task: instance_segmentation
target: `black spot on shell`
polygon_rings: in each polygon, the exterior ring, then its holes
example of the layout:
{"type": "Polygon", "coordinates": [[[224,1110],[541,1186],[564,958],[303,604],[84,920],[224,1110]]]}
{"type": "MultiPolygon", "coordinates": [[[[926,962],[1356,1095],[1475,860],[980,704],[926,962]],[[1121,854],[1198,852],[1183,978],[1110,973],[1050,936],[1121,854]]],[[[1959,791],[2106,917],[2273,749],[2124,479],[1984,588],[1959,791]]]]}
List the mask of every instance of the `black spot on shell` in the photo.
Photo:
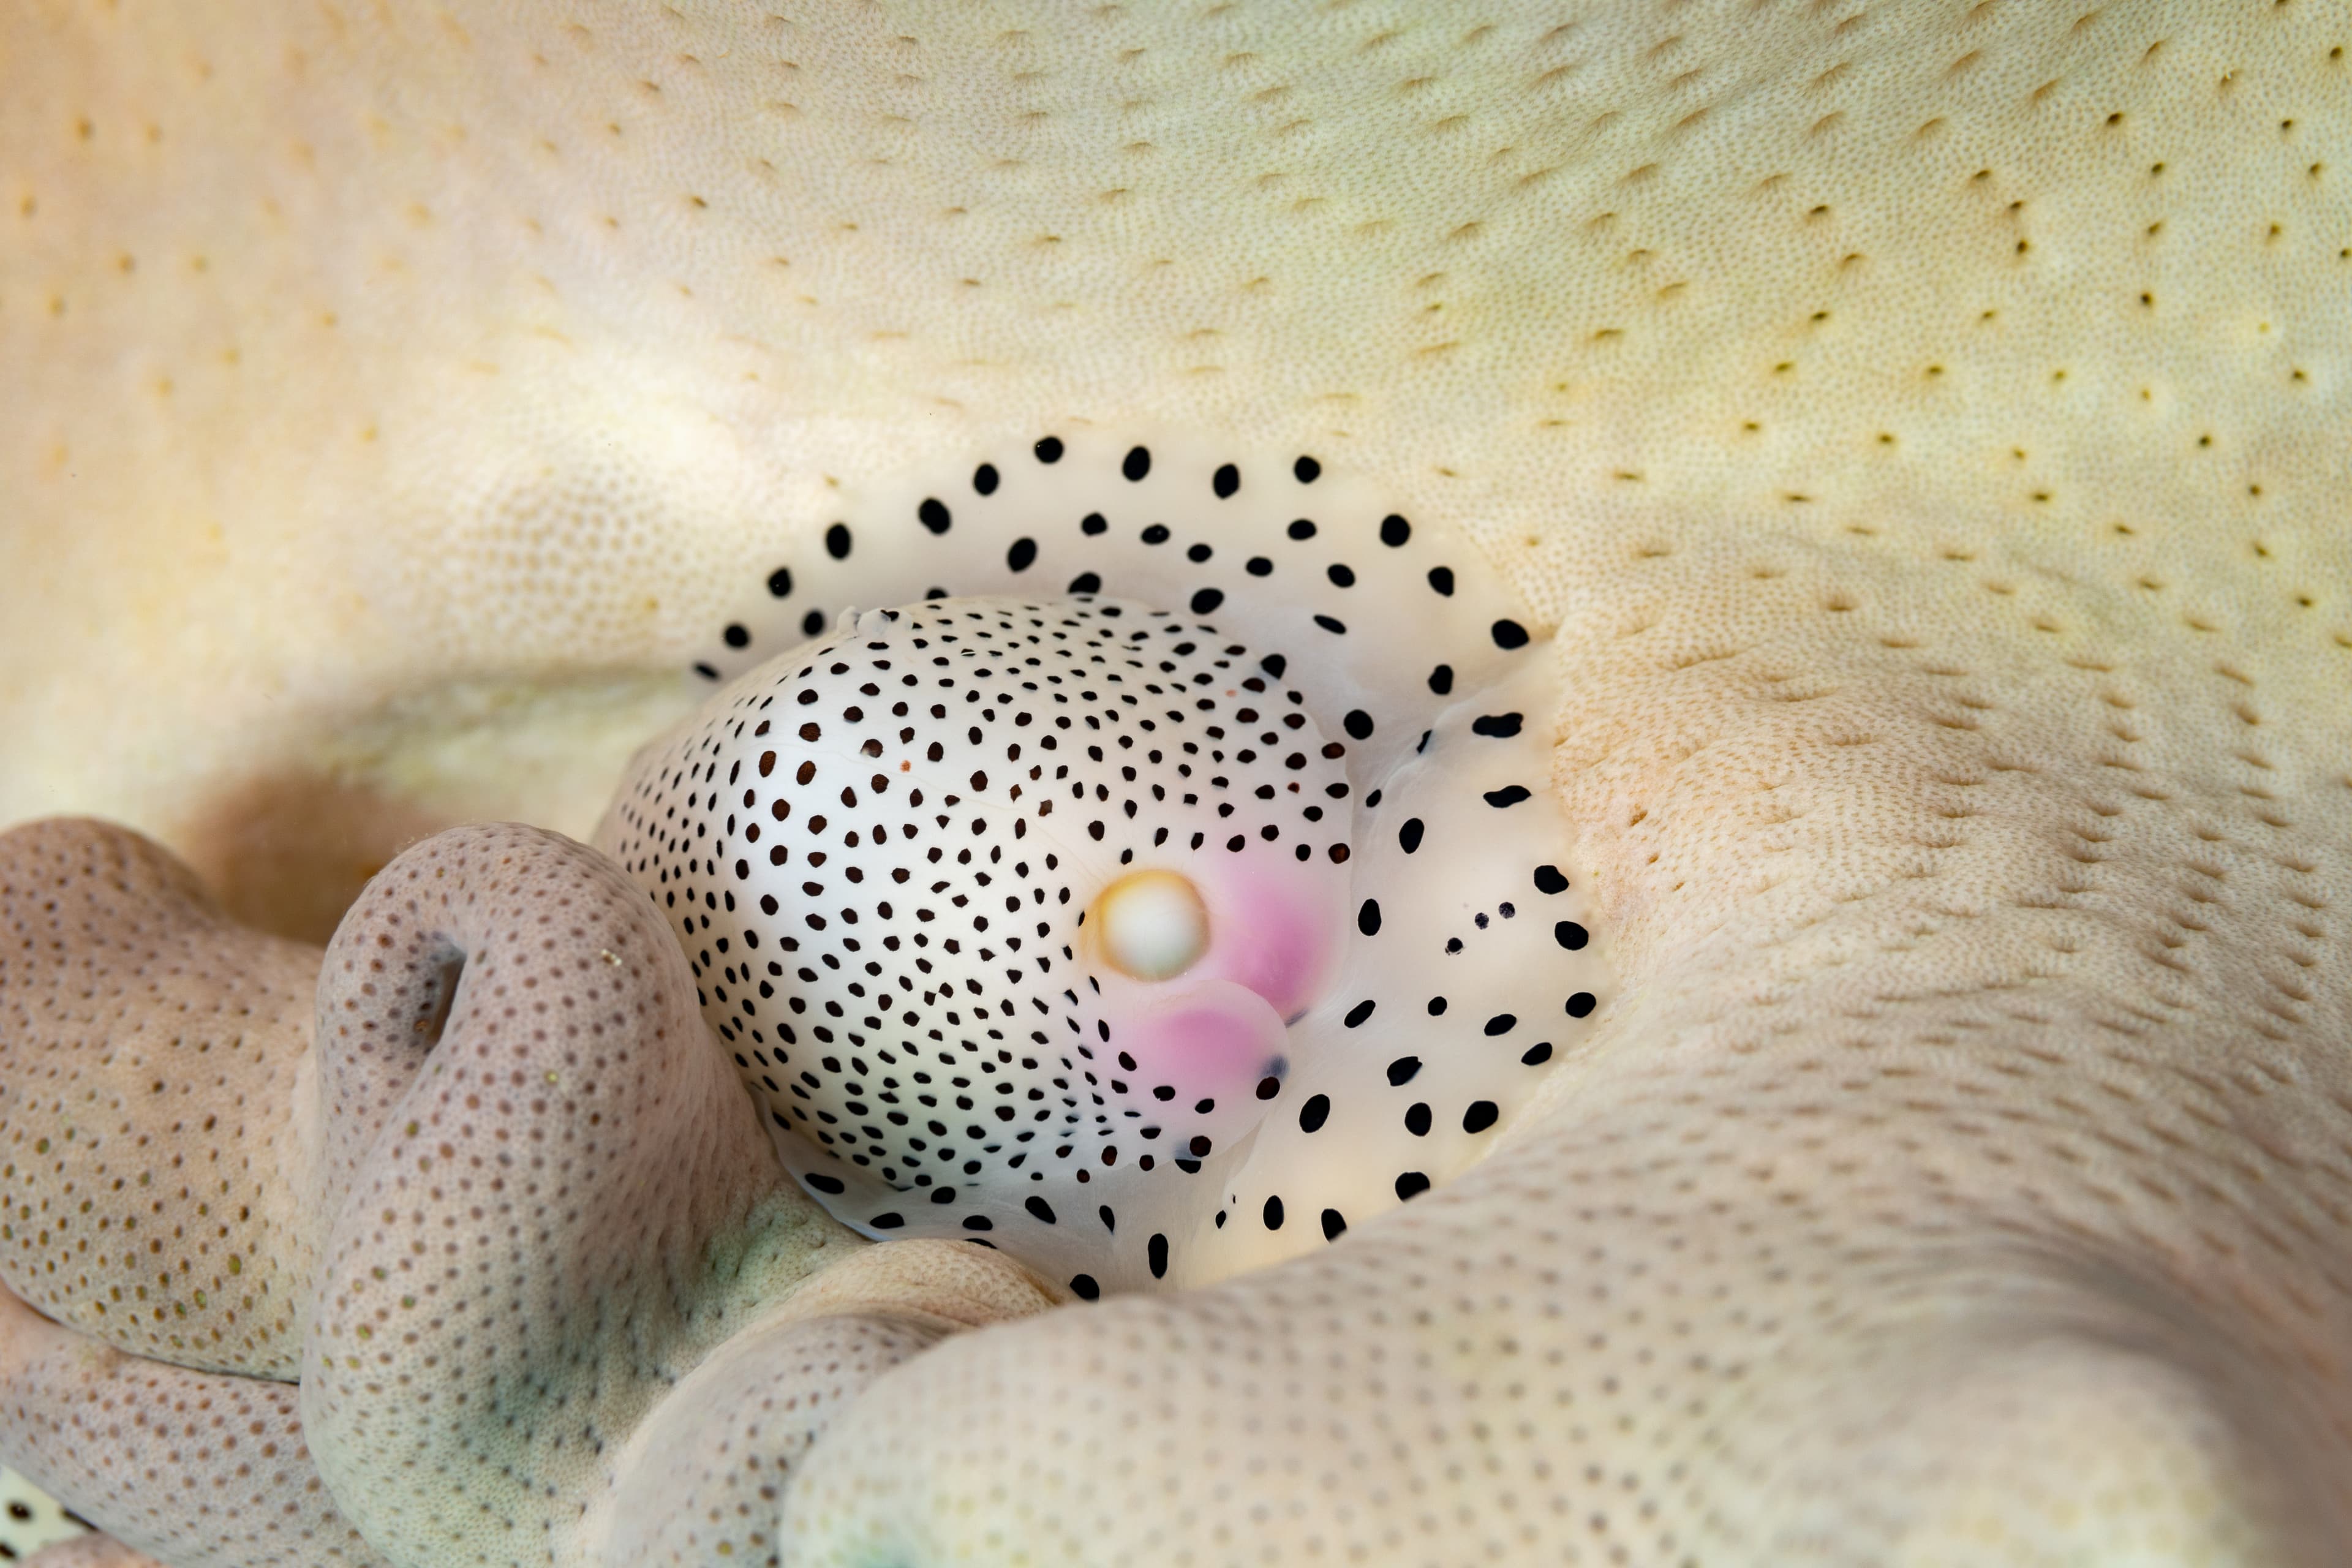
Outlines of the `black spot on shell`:
{"type": "Polygon", "coordinates": [[[1403,1122],[1408,1131],[1415,1137],[1427,1136],[1433,1125],[1432,1108],[1426,1102],[1417,1102],[1405,1112],[1403,1122]]]}
{"type": "Polygon", "coordinates": [[[1353,586],[1355,580],[1355,575],[1351,568],[1343,563],[1332,563],[1327,570],[1327,576],[1333,585],[1343,589],[1353,586]]]}
{"type": "Polygon", "coordinates": [[[1525,646],[1529,641],[1529,634],[1515,620],[1505,618],[1495,621],[1490,629],[1492,638],[1497,647],[1506,650],[1512,650],[1525,646]]]}
{"type": "Polygon", "coordinates": [[[1320,1215],[1321,1227],[1327,1241],[1334,1241],[1347,1230],[1347,1222],[1339,1210],[1326,1207],[1320,1215]]]}
{"type": "Polygon", "coordinates": [[[1094,572],[1082,573],[1071,581],[1067,592],[1074,595],[1094,594],[1100,591],[1102,584],[1099,575],[1094,572]]]}
{"type": "Polygon", "coordinates": [[[1279,1230],[1283,1226],[1285,1217],[1284,1207],[1281,1198],[1276,1194],[1266,1199],[1262,1210],[1263,1224],[1269,1230],[1279,1230]]]}
{"type": "Polygon", "coordinates": [[[1073,1277],[1069,1282],[1071,1290],[1083,1300],[1092,1301],[1097,1300],[1101,1294],[1098,1283],[1091,1275],[1081,1273],[1073,1277]]]}
{"type": "Polygon", "coordinates": [[[1287,526],[1286,533],[1291,540],[1302,542],[1313,538],[1317,531],[1317,525],[1310,520],[1302,518],[1295,520],[1287,526]]]}
{"type": "Polygon", "coordinates": [[[1336,618],[1326,615],[1318,614],[1313,616],[1314,623],[1322,629],[1336,634],[1344,634],[1347,629],[1346,625],[1336,618]]]}
{"type": "Polygon", "coordinates": [[[1517,1021],[1515,1015],[1505,1013],[1491,1016],[1484,1025],[1484,1033],[1488,1037],[1494,1037],[1509,1032],[1515,1028],[1517,1021]]]}
{"type": "Polygon", "coordinates": [[[835,560],[846,559],[851,551],[852,538],[850,531],[845,523],[835,522],[828,527],[824,536],[824,543],[828,553],[835,560]]]}
{"type": "Polygon", "coordinates": [[[841,1195],[845,1190],[845,1184],[837,1178],[822,1174],[812,1174],[806,1178],[807,1184],[814,1190],[831,1195],[841,1195]]]}
{"type": "Polygon", "coordinates": [[[1391,1087],[1400,1087],[1409,1082],[1417,1075],[1423,1065],[1422,1059],[1416,1056],[1407,1056],[1393,1060],[1386,1069],[1388,1081],[1391,1087]]]}
{"type": "Polygon", "coordinates": [[[1169,1243],[1165,1235],[1156,1233],[1149,1238],[1147,1248],[1148,1260],[1150,1273],[1155,1279],[1164,1278],[1167,1270],[1169,1253],[1169,1243]]]}
{"type": "Polygon", "coordinates": [[[1499,714],[1484,715],[1474,721],[1472,730],[1475,734],[1494,738],[1509,738],[1519,734],[1524,716],[1517,711],[1499,714]]]}
{"type": "Polygon", "coordinates": [[[1359,1003],[1345,1015],[1343,1021],[1345,1026],[1352,1029],[1360,1026],[1372,1016],[1376,1007],[1376,1002],[1370,998],[1359,1003]]]}
{"type": "Polygon", "coordinates": [[[1278,1095],[1281,1086],[1281,1079],[1273,1076],[1267,1076],[1260,1080],[1256,1087],[1256,1098],[1262,1100],[1271,1100],[1278,1095]]]}
{"type": "Polygon", "coordinates": [[[1450,567],[1441,565],[1431,569],[1427,574],[1427,580],[1431,587],[1441,595],[1451,596],[1454,591],[1455,584],[1454,574],[1450,567]]]}
{"type": "Polygon", "coordinates": [[[1295,462],[1293,467],[1294,476],[1300,484],[1312,484],[1319,476],[1321,471],[1319,462],[1312,457],[1301,456],[1295,462]]]}
{"type": "Polygon", "coordinates": [[[1374,731],[1374,722],[1369,713],[1358,708],[1348,712],[1343,719],[1343,728],[1350,738],[1359,741],[1369,739],[1374,731]]]}
{"type": "Polygon", "coordinates": [[[1399,1174],[1394,1184],[1396,1194],[1401,1201],[1406,1201],[1428,1190],[1432,1184],[1427,1175],[1418,1172],[1407,1172],[1399,1174]]]}
{"type": "Polygon", "coordinates": [[[1411,535],[1412,530],[1410,523],[1401,515],[1391,514],[1383,519],[1380,531],[1380,537],[1383,544],[1392,548],[1400,547],[1406,543],[1411,535]]]}
{"type": "Polygon", "coordinates": [[[1037,553],[1037,546],[1034,539],[1023,537],[1015,541],[1007,552],[1007,566],[1013,572],[1017,573],[1024,571],[1034,563],[1037,553]]]}
{"type": "Polygon", "coordinates": [[[1270,574],[1273,569],[1273,563],[1268,558],[1258,556],[1250,558],[1244,564],[1244,568],[1251,575],[1262,577],[1270,574]]]}
{"type": "Polygon", "coordinates": [[[1131,482],[1139,482],[1148,476],[1151,466],[1151,456],[1147,447],[1137,446],[1129,450],[1123,458],[1121,468],[1124,477],[1131,482]]]}
{"type": "Polygon", "coordinates": [[[1328,1119],[1331,1102],[1327,1095],[1316,1094],[1302,1106],[1298,1120],[1302,1131],[1311,1134],[1320,1130],[1328,1119]]]}
{"type": "Polygon", "coordinates": [[[1596,999],[1591,993],[1580,992],[1570,995],[1565,1005],[1565,1011],[1571,1016],[1580,1018],[1590,1015],[1596,1005],[1596,999]]]}
{"type": "Polygon", "coordinates": [[[1524,1065],[1538,1066],[1549,1060],[1552,1053],[1552,1045],[1549,1041],[1537,1043],[1522,1054],[1521,1060],[1524,1065]]]}
{"type": "Polygon", "coordinates": [[[1589,942],[1589,931],[1578,922],[1571,921],[1561,921],[1555,923],[1554,931],[1555,939],[1560,947],[1571,952],[1581,950],[1589,942]]]}
{"type": "Polygon", "coordinates": [[[902,1228],[905,1223],[904,1216],[895,1212],[875,1215],[867,1222],[872,1228],[881,1230],[902,1228]]]}
{"type": "Polygon", "coordinates": [[[963,1228],[969,1231],[979,1232],[985,1232],[992,1230],[992,1223],[986,1215],[971,1215],[965,1217],[961,1223],[963,1228]]]}
{"type": "Polygon", "coordinates": [[[1229,463],[1217,468],[1213,477],[1213,490],[1218,499],[1227,499],[1235,494],[1240,487],[1240,477],[1237,468],[1229,463]]]}
{"type": "Polygon", "coordinates": [[[1156,545],[1166,542],[1171,538],[1171,530],[1164,524],[1155,523],[1145,527],[1140,535],[1142,542],[1148,544],[1156,545]]]}
{"type": "Polygon", "coordinates": [[[1357,921],[1360,931],[1367,937],[1376,935],[1381,927],[1381,914],[1377,899],[1365,899],[1360,906],[1357,921]]]}
{"type": "Polygon", "coordinates": [[[1454,681],[1454,671],[1449,664],[1441,663],[1433,668],[1426,682],[1432,693],[1443,696],[1450,693],[1454,681]]]}
{"type": "Polygon", "coordinates": [[[1493,1101],[1481,1100],[1472,1103],[1465,1112],[1463,1126],[1465,1132],[1475,1134],[1482,1132],[1494,1125],[1499,1118],[1498,1109],[1493,1101]]]}
{"type": "Polygon", "coordinates": [[[1421,818],[1415,817],[1407,820],[1400,828],[1399,837],[1400,847],[1408,855],[1416,853],[1423,838],[1424,826],[1421,818]]]}
{"type": "Polygon", "coordinates": [[[1055,1211],[1044,1197],[1033,1194],[1024,1202],[1025,1210],[1040,1222],[1050,1225],[1057,1223],[1055,1211]]]}
{"type": "Polygon", "coordinates": [[[1555,866],[1549,864],[1538,867],[1533,875],[1534,884],[1539,891],[1548,895],[1555,895],[1567,889],[1570,885],[1569,880],[1555,866]]]}
{"type": "Polygon", "coordinates": [[[751,637],[748,628],[740,624],[730,624],[724,628],[723,638],[729,647],[740,649],[750,644],[751,637]]]}
{"type": "Polygon", "coordinates": [[[982,496],[992,495],[998,487],[1000,479],[998,471],[992,464],[982,463],[975,470],[972,482],[974,489],[982,496]]]}
{"type": "Polygon", "coordinates": [[[1049,436],[1037,441],[1033,449],[1037,460],[1043,464],[1051,465],[1058,462],[1065,452],[1064,443],[1057,437],[1049,436]]]}
{"type": "Polygon", "coordinates": [[[1194,592],[1189,603],[1192,614],[1206,615],[1213,611],[1223,603],[1224,594],[1220,590],[1210,586],[1194,592]]]}
{"type": "Polygon", "coordinates": [[[949,531],[952,520],[949,509],[936,498],[928,498],[918,508],[919,519],[925,528],[937,536],[949,531]]]}
{"type": "Polygon", "coordinates": [[[822,609],[813,608],[803,616],[802,628],[804,636],[813,637],[820,635],[824,629],[825,618],[822,609]]]}
{"type": "Polygon", "coordinates": [[[768,590],[774,598],[787,598],[793,591],[793,580],[789,568],[780,567],[771,574],[767,581],[768,590]]]}

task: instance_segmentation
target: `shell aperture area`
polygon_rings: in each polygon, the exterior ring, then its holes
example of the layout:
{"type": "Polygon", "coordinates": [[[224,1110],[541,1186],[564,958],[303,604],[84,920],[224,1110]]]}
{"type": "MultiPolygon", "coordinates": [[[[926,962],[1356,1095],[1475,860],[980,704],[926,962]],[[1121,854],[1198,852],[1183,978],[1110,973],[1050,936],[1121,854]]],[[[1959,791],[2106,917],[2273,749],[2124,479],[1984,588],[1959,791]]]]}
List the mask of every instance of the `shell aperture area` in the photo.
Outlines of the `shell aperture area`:
{"type": "MultiPolygon", "coordinates": [[[[863,576],[845,568],[880,523],[832,524],[822,570],[780,565],[765,588],[911,600],[907,565],[958,594],[842,616],[814,642],[790,603],[750,607],[726,628],[732,676],[697,715],[642,752],[597,838],[671,921],[697,977],[705,1016],[765,1113],[788,1168],[838,1217],[876,1237],[944,1236],[1002,1247],[1082,1296],[1203,1282],[1323,1244],[1466,1168],[1575,1043],[1609,984],[1549,792],[1541,648],[1471,564],[1434,567],[1402,519],[1354,500],[1349,515],[1307,519],[1295,491],[1312,461],[1282,465],[1294,490],[1255,513],[1213,514],[1188,543],[1175,520],[1232,497],[1232,461],[1153,464],[1176,497],[1149,497],[1135,525],[1139,445],[1105,444],[1089,483],[1085,443],[1051,441],[1034,459],[1061,483],[1000,524],[948,531],[937,479],[905,510],[929,549],[878,548],[863,576]],[[1135,597],[1005,595],[1008,527],[1050,531],[1059,521],[1077,588],[1113,583],[1135,597]],[[1247,563],[1315,536],[1373,546],[1314,574],[1321,593],[1274,592],[1247,563]],[[1219,552],[1242,558],[1230,590],[1198,574],[1219,552]],[[1334,633],[1339,598],[1370,637],[1334,633]]],[[[971,493],[1005,496],[1012,465],[980,464],[971,493]]]]}

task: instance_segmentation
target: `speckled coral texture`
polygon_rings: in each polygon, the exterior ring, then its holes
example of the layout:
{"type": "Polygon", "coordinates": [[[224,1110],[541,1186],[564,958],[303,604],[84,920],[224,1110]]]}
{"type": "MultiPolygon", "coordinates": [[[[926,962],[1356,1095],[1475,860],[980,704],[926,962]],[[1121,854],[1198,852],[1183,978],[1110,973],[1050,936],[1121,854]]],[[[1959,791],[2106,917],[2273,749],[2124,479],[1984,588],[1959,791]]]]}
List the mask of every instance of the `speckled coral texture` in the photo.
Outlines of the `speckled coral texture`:
{"type": "MultiPolygon", "coordinates": [[[[2347,898],[2352,896],[2352,565],[2341,513],[2352,226],[2346,13],[2323,4],[1832,4],[906,9],[24,9],[8,18],[0,125],[0,489],[14,499],[0,537],[0,818],[92,810],[155,830],[215,872],[284,791],[391,803],[418,826],[491,810],[579,830],[723,599],[912,463],[1019,447],[1055,426],[1151,427],[1322,455],[1470,532],[1557,638],[1559,789],[1612,940],[1624,997],[1494,1159],[1322,1253],[1195,1294],[1106,1302],[947,1342],[880,1378],[806,1455],[772,1521],[792,1562],[2333,1563],[2352,1541],[2347,898]]],[[[314,845],[348,879],[381,859],[337,829],[314,845]]]]}
{"type": "Polygon", "coordinates": [[[227,919],[186,868],[152,842],[89,824],[59,819],[11,833],[0,864],[0,1175],[12,1195],[0,1232],[7,1276],[26,1302],[56,1320],[136,1353],[195,1368],[289,1379],[299,1363],[299,1331],[322,1223],[295,1201],[308,1172],[294,1119],[320,959],[318,950],[245,930],[227,919]]]}
{"type": "MultiPolygon", "coordinates": [[[[932,1241],[868,1248],[796,1189],[698,1014],[686,962],[662,919],[607,859],[558,835],[515,824],[457,827],[406,852],[373,880],[323,955],[234,926],[164,850],[116,826],[68,818],[0,834],[0,994],[33,999],[0,1035],[0,1082],[40,1087],[0,1103],[0,1152],[12,1201],[0,1232],[20,1248],[0,1261],[0,1449],[122,1541],[184,1568],[471,1561],[637,1562],[737,1490],[770,1486],[867,1382],[949,1332],[1049,1306],[1054,1296],[1001,1254],[932,1241]],[[316,1026],[268,1016],[249,1058],[222,1021],[294,976],[316,977],[316,1026]],[[174,1189],[187,1167],[244,1171],[245,1187],[174,1189]],[[256,1344],[230,1336],[241,1319],[295,1298],[256,1344]],[[207,1297],[182,1253],[226,1261],[207,1297]],[[276,1117],[236,1118],[241,1100],[275,1108],[276,1117]],[[114,958],[112,966],[74,963],[79,949],[114,958]]],[[[773,1509],[739,1526],[745,1546],[773,1544],[773,1509]]]]}

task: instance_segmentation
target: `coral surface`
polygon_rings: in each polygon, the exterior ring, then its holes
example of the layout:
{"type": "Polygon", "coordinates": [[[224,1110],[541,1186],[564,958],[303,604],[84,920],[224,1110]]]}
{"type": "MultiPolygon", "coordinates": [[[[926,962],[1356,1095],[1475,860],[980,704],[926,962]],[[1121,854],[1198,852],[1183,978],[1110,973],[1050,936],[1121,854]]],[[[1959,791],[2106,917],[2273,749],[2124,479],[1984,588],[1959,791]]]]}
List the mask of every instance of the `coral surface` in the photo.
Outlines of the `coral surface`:
{"type": "MultiPolygon", "coordinates": [[[[267,1016],[294,945],[233,927],[162,850],[120,827],[60,819],[0,835],[0,1127],[12,1196],[2,1275],[35,1306],[0,1290],[0,1446],[124,1542],[178,1564],[373,1563],[533,1558],[562,1562],[687,1560],[706,1512],[780,1471],[865,1382],[956,1328],[1041,1310],[1055,1298],[1001,1255],[931,1241],[866,1249],[793,1186],[698,1011],[684,956],[648,902],[599,856],[555,835],[516,826],[451,829],[394,860],[308,965],[318,995],[315,1032],[267,1016]]],[[[752,1521],[744,1545],[772,1545],[772,1520],[752,1521]]]]}
{"type": "Polygon", "coordinates": [[[2347,15],[2320,4],[1372,5],[803,10],[757,5],[79,6],[59,0],[0,18],[0,821],[96,812],[172,848],[95,826],[20,828],[0,1002],[7,1058],[0,1452],[165,1563],[796,1562],[2336,1563],[2352,1552],[2352,544],[2341,524],[2352,268],[2347,15]],[[507,816],[586,837],[632,750],[699,700],[691,678],[772,573],[830,571],[830,530],[945,499],[1006,554],[1045,523],[962,499],[1046,437],[1193,448],[1254,479],[1309,454],[1367,489],[1359,518],[1455,530],[1538,629],[1549,699],[1523,705],[1612,967],[1612,999],[1475,1166],[1305,1255],[1198,1287],[1058,1305],[1014,1272],[959,1293],[965,1242],[858,1243],[790,1186],[723,1055],[682,1087],[620,1076],[478,1118],[451,1150],[535,1128],[586,1202],[507,1238],[455,1216],[476,1327],[406,1341],[388,1256],[446,1159],[423,1128],[493,1016],[440,1018],[431,947],[401,973],[436,1048],[409,1076],[330,1081],[306,1026],[321,943],[368,876],[459,855],[500,921],[432,913],[467,952],[514,943],[557,896],[630,941],[646,1017],[696,1024],[688,960],[607,863],[547,837],[522,880],[490,876],[491,837],[404,844],[454,822],[507,816]],[[733,1246],[766,1222],[842,1260],[733,1246]],[[590,1116],[696,1130],[641,1146],[590,1116]]]}

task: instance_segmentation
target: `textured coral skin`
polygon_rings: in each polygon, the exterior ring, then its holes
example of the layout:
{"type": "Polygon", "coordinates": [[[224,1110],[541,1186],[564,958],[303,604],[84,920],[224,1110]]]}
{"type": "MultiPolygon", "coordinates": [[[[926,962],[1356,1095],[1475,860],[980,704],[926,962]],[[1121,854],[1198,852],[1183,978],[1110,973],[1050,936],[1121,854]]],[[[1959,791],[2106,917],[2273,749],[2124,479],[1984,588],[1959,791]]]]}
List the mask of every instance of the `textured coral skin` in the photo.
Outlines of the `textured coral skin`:
{"type": "Polygon", "coordinates": [[[93,824],[59,819],[11,832],[0,870],[0,925],[11,937],[0,970],[0,1175],[13,1194],[0,1238],[8,1254],[5,1273],[27,1303],[55,1320],[140,1354],[200,1369],[280,1379],[294,1376],[322,1220],[293,1201],[309,1184],[302,1140],[293,1125],[320,958],[318,949],[251,932],[227,919],[183,865],[151,842],[93,824]],[[192,1162],[178,1145],[185,1139],[202,1149],[192,1162]]]}
{"type": "MultiPolygon", "coordinates": [[[[935,1242],[869,1248],[799,1194],[700,1020],[684,959],[659,917],[608,861],[562,837],[514,825],[452,829],[402,856],[373,883],[322,956],[228,923],[176,860],[120,827],[62,819],[0,834],[0,926],[15,965],[0,994],[30,999],[0,1035],[0,1078],[46,1089],[8,1105],[12,1231],[39,1244],[0,1266],[0,1447],[131,1545],[190,1568],[454,1561],[636,1562],[697,1521],[659,1505],[669,1471],[699,1466],[712,1472],[697,1499],[728,1494],[728,1455],[765,1394],[788,1404],[800,1446],[874,1375],[958,1329],[1042,1309],[1055,1297],[999,1255],[935,1242]],[[283,1296],[300,1384],[271,1339],[236,1361],[226,1332],[174,1342],[120,1308],[156,1265],[104,1250],[112,1234],[152,1230],[177,1217],[173,1237],[206,1256],[251,1257],[283,1296]],[[210,1235],[149,1194],[190,1154],[263,1171],[251,1209],[303,1217],[303,1245],[263,1225],[210,1235]],[[316,1035],[275,1016],[251,1059],[204,1027],[306,966],[317,978],[316,1035]],[[257,1136],[211,1109],[266,1091],[279,1103],[257,1136]],[[762,1352],[814,1358],[781,1387],[754,1374],[762,1352]],[[9,1289],[51,1300],[86,1332],[42,1318],[9,1289]]],[[[781,1473],[799,1448],[771,1441],[754,1468],[781,1473]]]]}
{"type": "Polygon", "coordinates": [[[0,1290],[0,1380],[5,1380],[6,1404],[0,1406],[0,1442],[37,1469],[44,1481],[104,1522],[114,1538],[162,1553],[175,1568],[237,1568],[317,1563],[380,1568],[383,1563],[321,1488],[297,1410],[298,1391],[289,1384],[198,1373],[129,1355],[44,1321],[0,1290]]]}
{"type": "Polygon", "coordinates": [[[531,758],[636,731],[566,684],[672,668],[730,583],[915,452],[1023,441],[1060,420],[1150,421],[1343,455],[1424,513],[1463,520],[1559,634],[1560,784],[1628,988],[1585,1072],[1480,1172],[1322,1255],[1192,1299],[1113,1304],[948,1342],[881,1381],[809,1457],[785,1519],[805,1559],[1364,1561],[2333,1562],[2346,1555],[2347,954],[2352,564],[2338,518],[2345,418],[2347,28],[2337,7],[2182,4],[1303,11],[1270,19],[1230,7],[814,17],[695,7],[415,15],[20,12],[10,46],[46,68],[0,105],[5,380],[37,413],[0,425],[6,620],[2,816],[102,809],[207,852],[211,799],[328,764],[430,816],[505,810],[583,831],[604,791],[531,758]],[[474,722],[485,689],[513,696],[500,740],[474,722]]]}

